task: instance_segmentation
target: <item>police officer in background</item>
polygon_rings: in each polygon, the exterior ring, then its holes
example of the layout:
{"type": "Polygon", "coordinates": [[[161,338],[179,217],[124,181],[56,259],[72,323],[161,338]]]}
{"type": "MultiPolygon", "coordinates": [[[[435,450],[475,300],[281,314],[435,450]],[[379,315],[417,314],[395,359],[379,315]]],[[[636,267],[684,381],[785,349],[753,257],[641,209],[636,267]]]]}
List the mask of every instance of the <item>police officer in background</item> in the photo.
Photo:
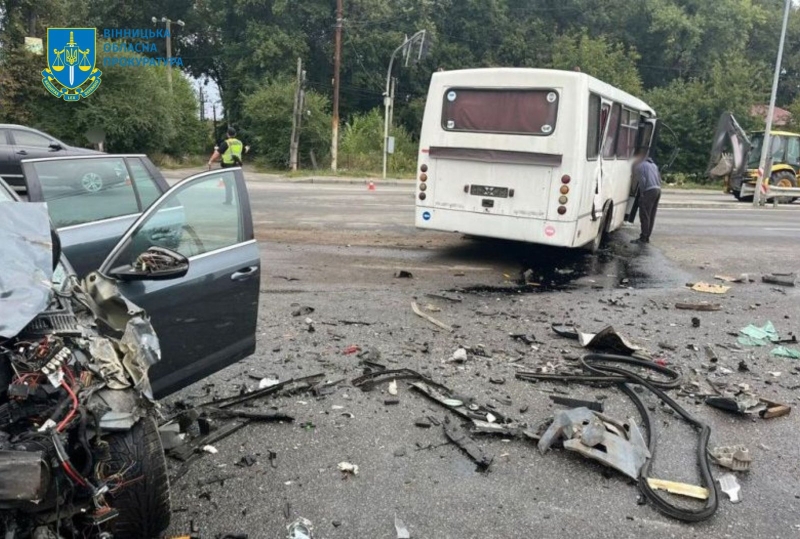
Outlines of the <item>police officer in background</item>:
{"type": "MultiPolygon", "coordinates": [[[[215,160],[220,159],[222,168],[242,166],[242,154],[249,151],[249,146],[244,146],[242,142],[236,138],[236,130],[232,127],[227,128],[227,138],[216,146],[213,153],[208,162],[209,169],[215,160]]],[[[224,204],[230,205],[232,200],[232,183],[227,179],[224,180],[226,194],[224,204]]]]}

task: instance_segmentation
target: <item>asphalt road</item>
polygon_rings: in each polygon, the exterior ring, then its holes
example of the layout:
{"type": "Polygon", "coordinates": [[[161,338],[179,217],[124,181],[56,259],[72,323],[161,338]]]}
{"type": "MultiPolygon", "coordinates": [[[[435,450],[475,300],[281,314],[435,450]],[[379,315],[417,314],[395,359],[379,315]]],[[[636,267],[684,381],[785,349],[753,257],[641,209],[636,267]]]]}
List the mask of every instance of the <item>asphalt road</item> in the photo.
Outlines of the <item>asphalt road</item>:
{"type": "MultiPolygon", "coordinates": [[[[234,532],[268,539],[286,538],[286,525],[299,516],[312,520],[316,539],[393,539],[396,514],[417,538],[499,539],[515,537],[788,538],[800,536],[800,462],[797,446],[798,414],[770,420],[734,416],[705,405],[699,397],[708,380],[731,387],[744,383],[765,398],[796,406],[800,381],[800,362],[770,356],[769,347],[735,350],[737,329],[772,320],[782,335],[800,330],[799,292],[758,283],[736,284],[724,295],[714,296],[687,290],[686,282],[713,281],[716,273],[798,271],[799,203],[789,208],[753,210],[717,194],[665,194],[651,247],[630,246],[636,226],[616,232],[609,249],[600,256],[414,229],[411,189],[403,185],[381,185],[371,192],[362,184],[312,184],[252,181],[249,188],[263,261],[257,354],[165,400],[165,409],[255,388],[260,377],[292,378],[322,372],[328,381],[342,381],[329,396],[294,395],[253,402],[254,411],[280,410],[296,417],[292,424],[254,424],[215,444],[219,452],[200,459],[173,487],[173,534],[188,532],[194,522],[203,538],[234,532]],[[439,421],[460,419],[412,391],[399,379],[398,405],[387,405],[388,383],[366,393],[349,384],[364,371],[357,354],[346,353],[350,345],[375,352],[386,367],[414,369],[509,417],[534,426],[561,409],[549,400],[554,391],[585,399],[603,398],[607,416],[639,421],[636,411],[618,389],[515,380],[515,371],[573,366],[582,349],[551,331],[552,322],[567,322],[586,330],[598,330],[609,324],[683,374],[687,390],[670,392],[691,414],[712,427],[711,446],[745,444],[755,457],[750,473],[738,474],[743,502],[734,505],[720,492],[719,510],[711,520],[697,524],[680,523],[637,501],[638,489],[621,475],[562,449],[541,455],[529,441],[480,436],[476,443],[494,459],[488,472],[480,472],[464,453],[447,442],[441,427],[419,428],[414,421],[430,416],[439,421]],[[720,302],[721,311],[696,313],[674,309],[675,302],[720,302]],[[455,329],[444,332],[411,312],[411,301],[455,329]],[[531,269],[539,286],[519,291],[516,281],[524,269],[531,269]],[[309,332],[304,316],[291,316],[298,306],[312,306],[315,332],[309,332]],[[473,350],[464,364],[449,361],[459,345],[473,350]],[[345,461],[359,465],[358,476],[342,474],[336,464],[345,461]],[[510,338],[508,333],[524,333],[537,339],[533,346],[510,338]],[[253,466],[235,466],[245,455],[256,458],[253,466]],[[456,303],[430,297],[429,293],[459,298],[456,303]],[[394,278],[399,269],[412,272],[412,279],[394,278]],[[719,358],[711,363],[704,349],[708,344],[719,358]]],[[[659,444],[652,476],[695,484],[700,482],[696,469],[696,432],[648,396],[659,444]]],[[[714,464],[715,478],[726,472],[714,464]]]]}

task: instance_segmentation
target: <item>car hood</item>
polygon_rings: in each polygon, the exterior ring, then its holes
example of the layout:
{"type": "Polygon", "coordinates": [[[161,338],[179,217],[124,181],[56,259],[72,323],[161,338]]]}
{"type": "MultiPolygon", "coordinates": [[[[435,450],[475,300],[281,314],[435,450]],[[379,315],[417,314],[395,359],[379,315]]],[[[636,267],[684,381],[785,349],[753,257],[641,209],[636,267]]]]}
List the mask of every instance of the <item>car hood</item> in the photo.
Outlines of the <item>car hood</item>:
{"type": "Polygon", "coordinates": [[[65,147],[65,155],[96,155],[105,153],[96,150],[83,148],[73,147],[65,147]]]}
{"type": "Polygon", "coordinates": [[[0,201],[0,337],[8,338],[15,336],[49,304],[51,293],[51,281],[53,273],[53,248],[49,216],[46,203],[22,203],[10,201],[0,201]]]}

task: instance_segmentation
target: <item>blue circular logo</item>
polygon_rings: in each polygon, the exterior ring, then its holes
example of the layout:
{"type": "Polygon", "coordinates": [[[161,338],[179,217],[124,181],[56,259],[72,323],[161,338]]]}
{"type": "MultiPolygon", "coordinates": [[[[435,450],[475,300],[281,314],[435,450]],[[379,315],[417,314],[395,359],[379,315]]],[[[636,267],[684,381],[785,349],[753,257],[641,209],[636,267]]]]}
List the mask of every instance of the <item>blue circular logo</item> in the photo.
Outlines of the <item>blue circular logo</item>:
{"type": "Polygon", "coordinates": [[[422,215],[423,219],[427,221],[430,220],[431,216],[431,214],[429,211],[425,211],[422,215]]]}

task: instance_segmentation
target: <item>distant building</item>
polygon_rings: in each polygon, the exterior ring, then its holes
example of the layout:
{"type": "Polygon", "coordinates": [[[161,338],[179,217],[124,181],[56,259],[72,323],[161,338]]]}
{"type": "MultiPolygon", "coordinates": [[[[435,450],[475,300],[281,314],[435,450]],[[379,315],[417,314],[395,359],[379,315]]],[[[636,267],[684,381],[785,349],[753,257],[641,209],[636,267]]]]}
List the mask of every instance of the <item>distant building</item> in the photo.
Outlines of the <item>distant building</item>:
{"type": "MultiPolygon", "coordinates": [[[[786,126],[791,119],[792,115],[788,110],[775,106],[773,113],[773,127],[779,127],[786,126]]],[[[768,105],[753,105],[750,110],[751,115],[766,121],[766,118],[768,109],[768,105]]]]}

